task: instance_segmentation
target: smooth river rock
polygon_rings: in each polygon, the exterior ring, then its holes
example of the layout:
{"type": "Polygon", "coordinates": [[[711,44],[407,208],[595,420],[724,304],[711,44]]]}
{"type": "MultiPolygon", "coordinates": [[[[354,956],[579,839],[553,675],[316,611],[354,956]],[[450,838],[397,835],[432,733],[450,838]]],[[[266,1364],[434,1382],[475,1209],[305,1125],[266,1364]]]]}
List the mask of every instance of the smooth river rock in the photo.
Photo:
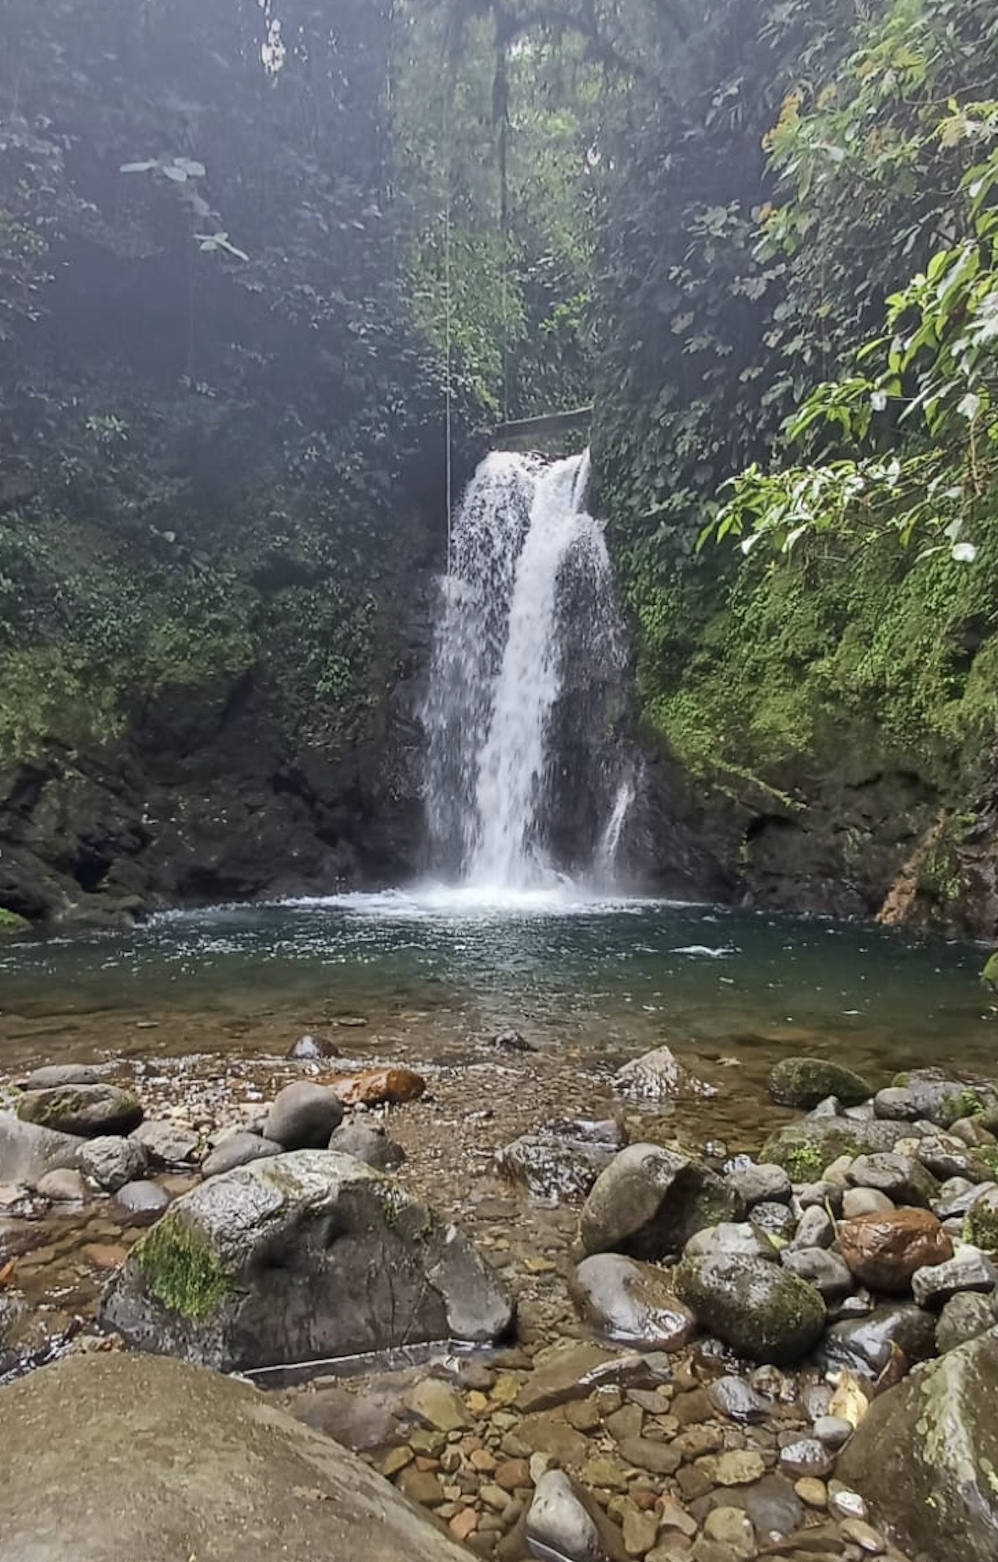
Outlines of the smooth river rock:
{"type": "Polygon", "coordinates": [[[914,1553],[938,1560],[958,1555],[961,1562],[993,1562],[998,1552],[998,1422],[993,1411],[998,1391],[998,1339],[994,1330],[915,1371],[905,1382],[874,1399],[867,1415],[839,1458],[836,1477],[864,1494],[877,1521],[894,1526],[902,1542],[914,1553]]]}
{"type": "Polygon", "coordinates": [[[843,1222],[839,1229],[839,1244],[842,1257],[853,1276],[876,1291],[892,1293],[908,1290],[913,1273],[922,1267],[944,1263],[953,1257],[953,1244],[936,1216],[921,1208],[904,1208],[855,1217],[843,1222]]]}
{"type": "Polygon", "coordinates": [[[263,1136],[289,1150],[325,1148],[343,1116],[343,1107],[339,1098],[332,1089],[306,1081],[296,1081],[279,1091],[267,1116],[263,1136]]]}
{"type": "Polygon", "coordinates": [[[178,1361],[132,1354],[102,1353],[66,1358],[0,1391],[0,1424],[17,1427],[17,1435],[0,1438],[0,1488],[3,1492],[0,1557],[7,1562],[250,1562],[279,1557],[285,1562],[447,1562],[468,1562],[468,1555],[357,1457],[289,1416],[253,1387],[178,1361]]]}
{"type": "Polygon", "coordinates": [[[507,1332],[513,1312],[493,1273],[465,1238],[382,1174],[353,1158],[326,1151],[300,1151],[262,1160],[210,1179],[185,1195],[136,1244],[101,1299],[100,1320],[137,1346],[232,1371],[376,1351],[405,1344],[452,1339],[486,1344],[507,1332]]]}
{"type": "Polygon", "coordinates": [[[674,1271],[675,1288],[705,1329],[749,1359],[786,1366],[798,1362],[819,1339],[826,1321],[826,1304],[816,1288],[779,1266],[764,1260],[721,1253],[684,1260],[674,1271]]]}
{"type": "Polygon", "coordinates": [[[11,1112],[0,1112],[0,1185],[23,1185],[33,1189],[50,1172],[63,1169],[79,1169],[80,1138],[22,1121],[11,1112]]]}
{"type": "Polygon", "coordinates": [[[738,1221],[745,1207],[737,1191],[705,1167],[679,1152],[649,1144],[634,1144],[621,1151],[598,1177],[580,1215],[580,1237],[587,1253],[617,1251],[638,1259],[652,1260],[679,1253],[694,1233],[724,1221],[738,1221]]]}
{"type": "Polygon", "coordinates": [[[692,1312],[674,1295],[669,1272],[619,1254],[603,1253],[590,1256],[577,1267],[569,1289],[582,1316],[608,1338],[650,1350],[679,1350],[688,1342],[697,1325],[692,1312]]]}
{"type": "Polygon", "coordinates": [[[769,1079],[769,1089],[774,1101],[789,1106],[811,1109],[827,1098],[834,1097],[845,1107],[859,1104],[869,1099],[874,1094],[872,1088],[865,1079],[847,1068],[830,1060],[810,1057],[792,1057],[783,1059],[772,1069],[769,1079]]]}
{"type": "Polygon", "coordinates": [[[141,1122],[144,1110],[135,1096],[111,1084],[75,1084],[65,1086],[49,1087],[24,1093],[16,1103],[16,1112],[21,1120],[68,1134],[86,1137],[105,1135],[127,1134],[141,1122]]]}

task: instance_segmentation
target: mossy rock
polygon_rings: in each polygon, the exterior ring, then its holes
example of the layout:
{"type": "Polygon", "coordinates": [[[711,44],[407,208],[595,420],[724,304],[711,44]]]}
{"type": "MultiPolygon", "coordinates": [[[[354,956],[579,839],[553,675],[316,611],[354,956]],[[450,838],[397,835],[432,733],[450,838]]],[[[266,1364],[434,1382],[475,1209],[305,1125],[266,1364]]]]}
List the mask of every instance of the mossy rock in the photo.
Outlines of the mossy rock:
{"type": "Polygon", "coordinates": [[[998,951],[994,951],[986,962],[981,973],[981,980],[992,992],[998,992],[998,951]]]}
{"type": "Polygon", "coordinates": [[[721,1252],[684,1260],[673,1273],[675,1291],[705,1329],[749,1359],[783,1365],[797,1363],[817,1343],[826,1323],[826,1306],[820,1293],[808,1282],[768,1260],[721,1252]]]}
{"type": "Polygon", "coordinates": [[[998,1188],[988,1188],[978,1196],[968,1209],[964,1223],[964,1238],[975,1246],[989,1253],[998,1253],[998,1188]]]}
{"type": "Polygon", "coordinates": [[[890,1151],[899,1139],[913,1136],[913,1125],[907,1122],[883,1120],[856,1121],[839,1117],[817,1117],[790,1124],[770,1136],[759,1153],[759,1163],[781,1165],[795,1184],[819,1181],[826,1167],[841,1156],[890,1151]]]}
{"type": "Polygon", "coordinates": [[[845,1106],[859,1105],[873,1095],[873,1089],[864,1078],[843,1066],[828,1060],[809,1057],[794,1057],[781,1060],[772,1070],[769,1079],[769,1087],[773,1100],[778,1103],[807,1110],[829,1097],[835,1097],[845,1106]]]}
{"type": "Polygon", "coordinates": [[[232,1289],[232,1275],[220,1261],[206,1235],[191,1222],[185,1222],[169,1212],[134,1246],[133,1255],[143,1275],[150,1294],[166,1307],[186,1318],[201,1321],[220,1307],[230,1296],[232,1289]]]}
{"type": "Polygon", "coordinates": [[[0,906],[0,939],[30,931],[31,925],[28,920],[16,913],[0,906]]]}

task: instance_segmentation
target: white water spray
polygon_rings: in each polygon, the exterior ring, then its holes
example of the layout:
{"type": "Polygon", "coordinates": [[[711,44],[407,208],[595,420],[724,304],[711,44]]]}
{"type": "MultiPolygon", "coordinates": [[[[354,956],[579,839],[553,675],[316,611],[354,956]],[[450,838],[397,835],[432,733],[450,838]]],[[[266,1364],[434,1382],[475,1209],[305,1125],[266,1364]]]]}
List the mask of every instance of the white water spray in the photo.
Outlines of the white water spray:
{"type": "Polygon", "coordinates": [[[482,463],[467,492],[455,522],[451,572],[444,582],[444,606],[436,636],[429,691],[423,712],[428,738],[425,795],[434,866],[468,884],[522,889],[555,882],[567,873],[599,867],[608,876],[632,794],[622,801],[619,757],[605,735],[612,703],[618,698],[625,651],[612,596],[609,560],[601,526],[583,509],[589,474],[587,455],[547,464],[534,457],[495,452],[482,463]]]}

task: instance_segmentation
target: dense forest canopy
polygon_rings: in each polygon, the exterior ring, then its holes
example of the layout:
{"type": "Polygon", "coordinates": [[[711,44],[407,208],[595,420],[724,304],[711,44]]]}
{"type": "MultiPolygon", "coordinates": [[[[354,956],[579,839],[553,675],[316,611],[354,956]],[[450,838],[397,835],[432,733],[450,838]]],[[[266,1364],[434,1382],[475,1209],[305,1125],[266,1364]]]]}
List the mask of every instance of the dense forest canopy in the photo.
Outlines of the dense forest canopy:
{"type": "Polygon", "coordinates": [[[388,705],[414,668],[411,608],[446,539],[445,413],[458,481],[498,421],[596,399],[593,434],[598,495],[632,627],[642,732],[713,785],[792,798],[785,761],[840,750],[843,712],[875,737],[880,763],[920,772],[927,806],[977,786],[995,712],[992,669],[998,289],[998,18],[987,0],[532,0],[110,0],[104,6],[0,0],[0,793],[13,803],[29,766],[83,767],[112,750],[144,765],[150,750],[194,771],[241,708],[310,796],[335,783],[356,799],[369,790],[388,705]]]}

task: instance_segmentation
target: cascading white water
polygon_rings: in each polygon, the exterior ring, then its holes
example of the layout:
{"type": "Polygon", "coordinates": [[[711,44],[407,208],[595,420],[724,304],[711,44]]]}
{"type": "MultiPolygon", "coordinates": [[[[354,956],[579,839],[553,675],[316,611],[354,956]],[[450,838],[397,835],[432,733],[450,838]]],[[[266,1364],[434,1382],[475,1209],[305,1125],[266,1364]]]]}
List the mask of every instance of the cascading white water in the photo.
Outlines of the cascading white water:
{"type": "Polygon", "coordinates": [[[446,578],[423,717],[428,739],[424,791],[434,868],[468,883],[496,888],[529,888],[606,861],[607,828],[611,825],[615,847],[624,822],[620,770],[605,731],[624,665],[623,642],[613,603],[609,560],[601,526],[583,509],[589,473],[588,455],[551,463],[501,451],[486,458],[469,487],[454,523],[451,571],[446,578]]]}

